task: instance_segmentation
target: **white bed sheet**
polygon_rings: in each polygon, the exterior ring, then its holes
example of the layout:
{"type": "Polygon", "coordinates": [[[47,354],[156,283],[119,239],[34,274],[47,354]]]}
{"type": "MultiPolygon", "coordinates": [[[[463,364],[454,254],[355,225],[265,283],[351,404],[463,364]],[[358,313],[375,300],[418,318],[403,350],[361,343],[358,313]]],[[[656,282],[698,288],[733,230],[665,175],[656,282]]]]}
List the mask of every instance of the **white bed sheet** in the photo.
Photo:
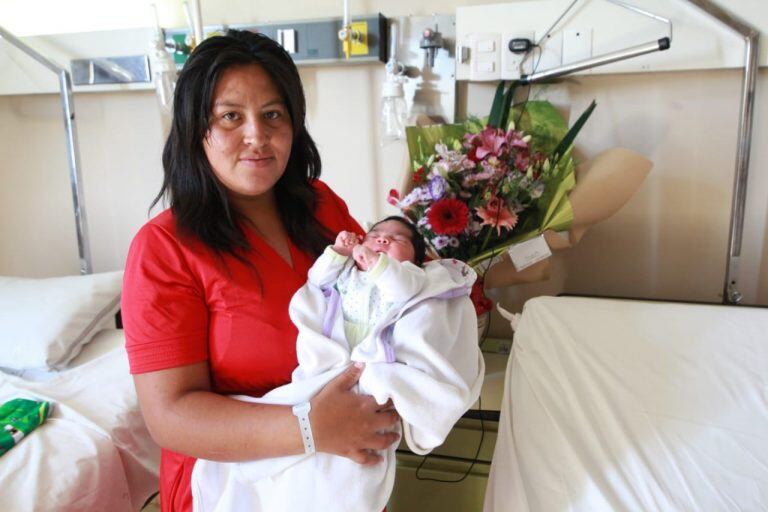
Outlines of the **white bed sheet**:
{"type": "Polygon", "coordinates": [[[768,511],[768,309],[561,297],[543,297],[527,301],[518,327],[508,367],[498,437],[485,500],[485,512],[568,511],[768,511]]]}
{"type": "Polygon", "coordinates": [[[145,501],[158,487],[159,449],[151,439],[141,416],[126,357],[122,330],[110,329],[99,332],[67,370],[47,376],[45,380],[35,381],[4,374],[0,375],[0,401],[21,397],[49,400],[54,404],[53,412],[46,422],[0,458],[0,510],[79,511],[99,511],[118,512],[139,510],[145,501]]]}

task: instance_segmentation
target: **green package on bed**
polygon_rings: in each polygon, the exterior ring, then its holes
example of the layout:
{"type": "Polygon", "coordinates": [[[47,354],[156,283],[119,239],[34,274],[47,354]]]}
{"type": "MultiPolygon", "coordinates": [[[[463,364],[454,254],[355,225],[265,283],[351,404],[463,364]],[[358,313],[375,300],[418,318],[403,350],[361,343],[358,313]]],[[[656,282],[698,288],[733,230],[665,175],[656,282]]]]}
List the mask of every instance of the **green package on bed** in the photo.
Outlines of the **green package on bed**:
{"type": "Polygon", "coordinates": [[[45,401],[37,401],[25,399],[13,399],[6,402],[0,406],[0,455],[4,454],[14,446],[25,436],[45,421],[48,417],[50,413],[50,403],[45,401]]]}

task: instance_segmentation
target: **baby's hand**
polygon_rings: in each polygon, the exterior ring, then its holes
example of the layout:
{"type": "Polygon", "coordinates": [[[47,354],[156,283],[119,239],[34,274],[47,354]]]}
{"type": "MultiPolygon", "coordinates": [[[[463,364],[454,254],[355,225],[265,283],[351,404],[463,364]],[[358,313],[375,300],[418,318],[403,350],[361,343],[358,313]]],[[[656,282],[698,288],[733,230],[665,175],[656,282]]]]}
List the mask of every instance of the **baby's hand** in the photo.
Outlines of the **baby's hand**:
{"type": "Polygon", "coordinates": [[[354,233],[346,231],[341,231],[337,236],[333,246],[333,250],[340,255],[348,257],[352,254],[352,249],[359,244],[359,236],[354,233]]]}
{"type": "Polygon", "coordinates": [[[362,245],[356,245],[352,250],[352,255],[359,269],[366,271],[370,270],[377,263],[380,256],[379,254],[369,248],[362,245]]]}

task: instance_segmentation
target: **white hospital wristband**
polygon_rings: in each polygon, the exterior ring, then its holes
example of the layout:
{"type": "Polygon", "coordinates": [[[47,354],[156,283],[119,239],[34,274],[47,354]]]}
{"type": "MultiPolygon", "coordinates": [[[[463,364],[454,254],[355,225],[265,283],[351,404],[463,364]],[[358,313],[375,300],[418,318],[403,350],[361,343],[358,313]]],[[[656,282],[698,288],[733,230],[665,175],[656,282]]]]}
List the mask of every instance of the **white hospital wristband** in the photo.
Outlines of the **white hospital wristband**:
{"type": "Polygon", "coordinates": [[[311,408],[309,401],[299,404],[292,407],[293,414],[297,417],[304,447],[305,454],[310,454],[315,453],[315,447],[309,415],[311,408]]]}

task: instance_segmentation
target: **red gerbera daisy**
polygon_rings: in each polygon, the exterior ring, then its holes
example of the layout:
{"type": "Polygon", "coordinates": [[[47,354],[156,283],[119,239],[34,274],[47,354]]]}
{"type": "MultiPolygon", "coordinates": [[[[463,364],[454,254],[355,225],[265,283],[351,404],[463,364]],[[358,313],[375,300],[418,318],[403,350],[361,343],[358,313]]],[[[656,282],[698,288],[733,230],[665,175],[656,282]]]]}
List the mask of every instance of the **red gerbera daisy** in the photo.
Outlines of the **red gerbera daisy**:
{"type": "Polygon", "coordinates": [[[463,232],[467,225],[469,220],[469,210],[465,203],[459,200],[452,198],[446,198],[438,201],[433,204],[427,212],[427,217],[432,229],[436,234],[445,235],[457,235],[463,232]]]}

